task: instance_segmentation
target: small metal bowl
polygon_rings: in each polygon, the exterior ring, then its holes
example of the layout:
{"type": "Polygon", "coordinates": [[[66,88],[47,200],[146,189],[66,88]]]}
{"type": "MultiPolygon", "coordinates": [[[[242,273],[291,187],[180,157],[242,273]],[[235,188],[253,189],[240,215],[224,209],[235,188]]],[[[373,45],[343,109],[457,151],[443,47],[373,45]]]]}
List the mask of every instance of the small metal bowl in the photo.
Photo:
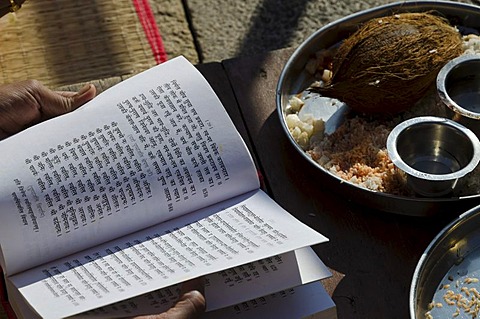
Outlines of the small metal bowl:
{"type": "Polygon", "coordinates": [[[437,91],[440,99],[447,107],[449,117],[455,121],[458,122],[472,130],[478,136],[480,136],[480,55],[465,55],[454,59],[449,62],[442,68],[438,74],[436,83],[437,87],[437,91]]]}
{"type": "Polygon", "coordinates": [[[472,131],[460,124],[448,119],[430,116],[412,118],[405,121],[396,126],[390,133],[387,139],[387,148],[388,154],[394,165],[407,174],[407,183],[418,195],[429,197],[438,197],[450,194],[458,184],[460,179],[475,168],[480,160],[480,141],[472,131]]]}

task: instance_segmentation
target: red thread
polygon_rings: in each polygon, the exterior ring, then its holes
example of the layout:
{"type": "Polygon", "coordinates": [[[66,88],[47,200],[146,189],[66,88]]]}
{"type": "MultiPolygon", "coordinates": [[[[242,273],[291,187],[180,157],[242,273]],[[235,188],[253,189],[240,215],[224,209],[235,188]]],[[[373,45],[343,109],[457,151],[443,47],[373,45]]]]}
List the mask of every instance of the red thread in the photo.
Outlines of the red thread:
{"type": "Polygon", "coordinates": [[[159,29],[156,23],[154,15],[148,2],[148,0],[133,0],[134,5],[139,19],[144,31],[151,48],[154,58],[157,64],[167,61],[167,55],[164,47],[162,38],[160,34],[159,29]]]}

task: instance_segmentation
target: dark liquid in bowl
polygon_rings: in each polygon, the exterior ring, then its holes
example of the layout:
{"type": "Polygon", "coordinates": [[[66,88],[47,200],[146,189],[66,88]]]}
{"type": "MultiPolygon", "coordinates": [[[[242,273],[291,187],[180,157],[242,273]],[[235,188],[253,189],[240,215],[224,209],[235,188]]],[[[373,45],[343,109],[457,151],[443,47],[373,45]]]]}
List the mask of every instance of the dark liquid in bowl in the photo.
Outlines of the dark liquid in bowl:
{"type": "Polygon", "coordinates": [[[461,169],[462,167],[456,158],[451,154],[441,148],[437,148],[434,153],[436,155],[426,155],[419,157],[417,157],[413,163],[410,163],[411,167],[419,171],[430,174],[438,175],[449,174],[457,171],[461,169]]]}
{"type": "Polygon", "coordinates": [[[454,101],[460,106],[465,109],[472,112],[480,114],[480,78],[475,81],[463,80],[457,83],[450,89],[448,93],[452,99],[454,101]]]}
{"type": "Polygon", "coordinates": [[[433,161],[421,161],[414,164],[413,168],[419,171],[431,174],[438,175],[449,174],[453,172],[453,171],[450,166],[447,165],[441,162],[433,161]]]}

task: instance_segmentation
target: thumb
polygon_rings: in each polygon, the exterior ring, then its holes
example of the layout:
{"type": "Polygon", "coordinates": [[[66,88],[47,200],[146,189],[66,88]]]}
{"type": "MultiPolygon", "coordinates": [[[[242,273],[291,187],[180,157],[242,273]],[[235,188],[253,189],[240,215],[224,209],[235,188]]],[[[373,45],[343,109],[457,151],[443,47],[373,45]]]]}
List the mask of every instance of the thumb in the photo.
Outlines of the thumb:
{"type": "Polygon", "coordinates": [[[134,319],[190,319],[199,318],[205,311],[206,303],[205,298],[201,292],[197,290],[193,290],[183,294],[177,302],[168,311],[158,314],[136,316],[134,319]]]}
{"type": "Polygon", "coordinates": [[[41,110],[43,119],[54,117],[62,114],[67,113],[76,109],[90,100],[95,97],[96,93],[96,87],[92,84],[88,84],[83,87],[77,92],[57,92],[46,90],[39,92],[40,96],[38,100],[41,101],[41,110]]]}
{"type": "Polygon", "coordinates": [[[171,308],[164,314],[165,318],[190,319],[199,317],[205,310],[206,305],[205,298],[202,293],[197,290],[192,290],[182,295],[175,305],[171,308]]]}
{"type": "MultiPolygon", "coordinates": [[[[71,94],[71,92],[67,92],[67,96],[66,96],[71,102],[71,103],[67,109],[67,111],[72,111],[94,98],[96,94],[96,87],[92,84],[86,84],[79,92],[68,98],[68,94],[71,94]]],[[[61,95],[65,96],[65,92],[60,92],[61,95]]]]}

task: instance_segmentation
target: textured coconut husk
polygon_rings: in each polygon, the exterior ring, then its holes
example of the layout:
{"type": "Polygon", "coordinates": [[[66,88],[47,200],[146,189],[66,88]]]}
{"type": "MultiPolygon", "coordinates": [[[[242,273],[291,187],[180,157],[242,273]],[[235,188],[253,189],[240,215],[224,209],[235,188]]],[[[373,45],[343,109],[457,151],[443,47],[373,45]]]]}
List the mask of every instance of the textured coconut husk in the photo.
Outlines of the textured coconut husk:
{"type": "Polygon", "coordinates": [[[332,78],[324,87],[311,89],[327,96],[338,99],[346,103],[354,110],[364,113],[372,113],[395,114],[412,106],[422,97],[434,82],[439,71],[448,61],[458,56],[463,52],[461,35],[447,20],[429,13],[404,13],[370,20],[341,44],[334,57],[333,63],[332,78]]]}

